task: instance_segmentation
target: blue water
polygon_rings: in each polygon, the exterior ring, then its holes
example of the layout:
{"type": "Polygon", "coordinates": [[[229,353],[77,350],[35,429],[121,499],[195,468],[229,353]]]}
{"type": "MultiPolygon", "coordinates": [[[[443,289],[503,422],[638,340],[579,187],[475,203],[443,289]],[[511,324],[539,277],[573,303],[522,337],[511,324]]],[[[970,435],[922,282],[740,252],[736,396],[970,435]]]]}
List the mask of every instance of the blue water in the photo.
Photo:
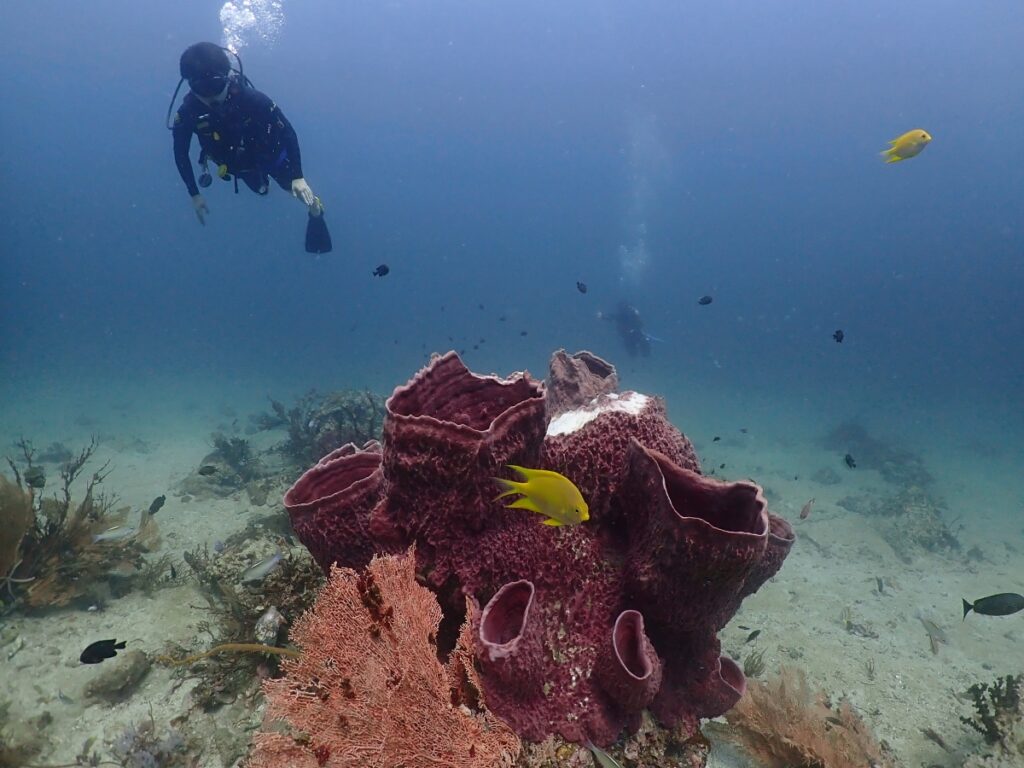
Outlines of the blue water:
{"type": "Polygon", "coordinates": [[[255,38],[241,50],[248,75],[280,104],[299,132],[307,178],[327,203],[336,252],[319,260],[302,253],[303,211],[278,189],[265,200],[219,182],[208,191],[210,225],[199,227],[171,159],[169,133],[161,127],[182,49],[195,40],[222,38],[217,4],[41,3],[6,8],[2,85],[3,248],[2,366],[13,375],[123,377],[144,370],[166,375],[229,369],[240,376],[276,375],[325,383],[354,374],[382,383],[402,379],[430,352],[486,338],[483,349],[466,357],[477,367],[542,369],[551,348],[587,346],[613,359],[625,356],[614,334],[593,315],[624,297],[640,309],[651,332],[665,340],[637,369],[730,385],[799,390],[813,397],[981,401],[1013,411],[1020,405],[1022,252],[1021,71],[1023,11],[1010,2],[969,9],[959,3],[893,4],[679,3],[287,3],[275,44],[255,38]],[[922,157],[887,167],[876,156],[890,138],[920,124],[936,137],[922,157]],[[619,254],[643,239],[649,256],[643,270],[624,271],[619,254]],[[382,261],[393,269],[383,281],[369,274],[382,261]],[[830,339],[840,326],[848,336],[841,347],[830,339]],[[709,308],[695,304],[704,292],[716,297],[709,308]]]}
{"type": "Polygon", "coordinates": [[[207,191],[209,225],[200,227],[174,165],[164,121],[182,49],[198,39],[226,40],[218,4],[38,3],[5,8],[0,163],[4,173],[0,321],[3,415],[12,431],[32,428],[25,410],[60,423],[137,390],[167,409],[190,409],[194,400],[282,398],[315,387],[369,386],[386,393],[437,351],[459,349],[477,371],[543,370],[553,348],[589,348],[617,363],[626,385],[664,394],[683,429],[713,431],[721,421],[758,421],[781,434],[803,421],[810,432],[850,417],[941,452],[955,453],[975,439],[1010,456],[1024,449],[1022,396],[1024,152],[1020,140],[1024,11],[1010,2],[969,9],[959,4],[665,3],[282,3],[279,27],[239,30],[245,72],[279,104],[299,132],[306,176],[326,204],[336,250],[320,258],[302,252],[305,211],[276,186],[265,199],[218,181],[207,191]],[[629,359],[612,325],[596,318],[623,299],[637,307],[655,341],[650,358],[629,359]],[[888,166],[877,155],[889,139],[919,125],[936,137],[920,157],[888,166]],[[392,267],[385,279],[370,274],[380,262],[392,267]]]}

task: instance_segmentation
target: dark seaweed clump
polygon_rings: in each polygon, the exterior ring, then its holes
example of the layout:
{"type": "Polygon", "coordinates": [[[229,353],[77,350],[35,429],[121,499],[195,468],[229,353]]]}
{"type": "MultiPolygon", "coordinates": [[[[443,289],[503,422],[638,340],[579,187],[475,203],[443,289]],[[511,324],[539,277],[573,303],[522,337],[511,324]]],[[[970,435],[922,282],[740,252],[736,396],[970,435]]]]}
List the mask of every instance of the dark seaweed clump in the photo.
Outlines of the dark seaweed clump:
{"type": "Polygon", "coordinates": [[[215,457],[225,464],[243,483],[249,482],[257,478],[261,473],[258,460],[247,440],[239,437],[228,437],[220,433],[213,433],[212,438],[214,449],[212,454],[207,457],[206,462],[215,457]]]}
{"type": "Polygon", "coordinates": [[[876,470],[887,482],[897,486],[912,486],[927,487],[932,484],[934,478],[927,470],[921,457],[913,452],[894,446],[870,435],[865,427],[855,422],[845,422],[832,429],[821,441],[824,447],[839,454],[850,454],[855,457],[858,468],[876,470]]]}
{"type": "MultiPolygon", "coordinates": [[[[981,734],[989,745],[999,744],[1006,750],[1019,749],[1024,745],[1015,743],[1017,731],[1024,726],[1024,711],[1021,707],[1022,695],[1024,691],[1024,673],[997,678],[993,683],[975,683],[966,691],[972,701],[975,713],[972,717],[961,717],[961,721],[981,734]]],[[[1024,756],[1024,748],[1020,752],[1024,756]]]]}
{"type": "Polygon", "coordinates": [[[45,463],[64,464],[73,460],[76,455],[61,442],[52,442],[50,446],[40,452],[38,456],[39,461],[45,463]]]}
{"type": "Polygon", "coordinates": [[[281,402],[271,399],[271,410],[249,418],[257,430],[285,429],[288,436],[279,449],[293,463],[301,467],[306,467],[342,445],[350,442],[360,446],[368,441],[380,439],[385,411],[385,398],[369,391],[341,390],[325,394],[311,391],[302,397],[290,408],[286,408],[281,402]]]}

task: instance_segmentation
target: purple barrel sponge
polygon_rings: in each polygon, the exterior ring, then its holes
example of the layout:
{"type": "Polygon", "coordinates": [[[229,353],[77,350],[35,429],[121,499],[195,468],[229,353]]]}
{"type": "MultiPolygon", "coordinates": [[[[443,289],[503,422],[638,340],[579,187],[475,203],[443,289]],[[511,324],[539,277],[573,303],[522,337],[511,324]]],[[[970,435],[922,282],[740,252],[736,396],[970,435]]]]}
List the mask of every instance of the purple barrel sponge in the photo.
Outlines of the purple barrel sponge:
{"type": "Polygon", "coordinates": [[[479,620],[477,653],[484,673],[524,696],[539,693],[543,682],[537,674],[543,669],[535,660],[544,653],[539,623],[535,615],[534,605],[535,587],[530,581],[521,580],[504,585],[484,608],[479,620]]]}
{"type": "Polygon", "coordinates": [[[753,483],[725,483],[703,476],[692,444],[668,421],[662,400],[634,392],[615,393],[615,368],[591,353],[555,354],[548,385],[520,372],[505,378],[472,374],[454,352],[436,358],[388,399],[381,446],[336,450],[302,476],[284,498],[297,534],[325,570],[334,562],[361,567],[372,552],[395,552],[415,544],[418,580],[434,590],[454,626],[469,608],[484,703],[525,739],[538,741],[553,733],[568,740],[606,745],[638,727],[641,710],[650,709],[665,726],[694,730],[700,719],[720,715],[736,702],[746,686],[741,670],[721,655],[717,634],[742,602],[780,568],[794,540],[791,526],[769,512],[761,489],[753,483]],[[552,529],[529,511],[504,508],[492,478],[505,475],[507,464],[554,470],[573,481],[589,503],[590,521],[552,529]]]}
{"type": "Polygon", "coordinates": [[[638,713],[650,704],[660,688],[662,679],[662,662],[645,632],[643,616],[639,611],[631,609],[620,613],[601,648],[594,670],[595,679],[611,700],[627,713],[638,713]]]}

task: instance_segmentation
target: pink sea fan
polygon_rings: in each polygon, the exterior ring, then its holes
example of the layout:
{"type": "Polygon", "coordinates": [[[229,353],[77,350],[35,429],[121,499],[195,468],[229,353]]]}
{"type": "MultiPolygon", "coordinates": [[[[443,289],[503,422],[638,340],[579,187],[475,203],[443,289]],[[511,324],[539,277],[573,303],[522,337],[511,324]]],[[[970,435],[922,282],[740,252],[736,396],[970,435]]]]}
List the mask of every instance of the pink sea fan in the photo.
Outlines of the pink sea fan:
{"type": "Polygon", "coordinates": [[[513,763],[521,748],[517,735],[487,711],[470,709],[464,696],[452,686],[466,679],[466,649],[457,648],[448,667],[439,663],[436,642],[441,610],[432,592],[416,583],[413,555],[375,557],[364,572],[334,567],[313,608],[296,622],[290,636],[302,651],[300,658],[283,662],[284,677],[264,682],[269,720],[284,721],[285,727],[267,725],[255,737],[248,768],[315,767],[495,768],[513,763]]]}

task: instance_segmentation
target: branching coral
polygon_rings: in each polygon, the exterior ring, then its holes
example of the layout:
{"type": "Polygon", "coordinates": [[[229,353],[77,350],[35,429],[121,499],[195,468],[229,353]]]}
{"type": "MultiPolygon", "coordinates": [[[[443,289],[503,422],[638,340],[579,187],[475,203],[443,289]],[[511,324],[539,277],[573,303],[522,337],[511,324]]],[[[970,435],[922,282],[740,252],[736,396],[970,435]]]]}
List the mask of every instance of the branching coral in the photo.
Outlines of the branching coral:
{"type": "Polygon", "coordinates": [[[23,489],[19,483],[15,483],[0,474],[0,586],[6,590],[7,595],[11,600],[15,600],[13,585],[28,582],[30,578],[19,578],[16,574],[23,560],[20,553],[23,540],[35,524],[35,516],[31,491],[23,489]]]}
{"type": "Polygon", "coordinates": [[[314,608],[300,619],[291,632],[292,640],[303,650],[300,659],[283,661],[286,677],[264,682],[269,718],[287,722],[287,732],[258,732],[248,768],[315,767],[491,768],[512,763],[519,751],[519,741],[509,728],[485,711],[472,711],[460,697],[473,677],[470,655],[464,650],[457,652],[447,668],[438,661],[437,634],[442,612],[432,593],[416,582],[413,556],[375,558],[363,573],[335,567],[314,608]]]}
{"type": "Polygon", "coordinates": [[[809,768],[887,768],[894,765],[889,756],[876,741],[865,723],[848,702],[842,701],[837,708],[830,707],[823,692],[812,693],[802,671],[783,668],[775,679],[768,681],[749,681],[746,693],[725,717],[732,728],[725,735],[737,742],[769,768],[785,768],[789,766],[805,766],[809,768]]]}
{"type": "MultiPolygon", "coordinates": [[[[200,679],[192,693],[193,702],[203,710],[212,710],[250,689],[254,691],[258,668],[268,663],[266,654],[218,656],[217,648],[237,649],[249,646],[256,638],[255,627],[261,614],[271,605],[287,619],[295,618],[312,605],[316,593],[323,580],[323,575],[308,555],[287,553],[277,569],[257,584],[243,587],[237,583],[247,561],[241,552],[228,551],[214,558],[207,549],[198,549],[185,553],[184,559],[198,580],[212,618],[198,623],[199,632],[209,635],[214,647],[208,651],[191,654],[183,648],[173,648],[157,660],[166,661],[186,655],[188,663],[203,660],[201,664],[182,672],[200,679]]],[[[267,653],[285,655],[292,652],[279,649],[267,653]]]]}
{"type": "Polygon", "coordinates": [[[100,492],[99,487],[109,473],[108,464],[103,465],[87,480],[84,494],[78,503],[73,502],[71,489],[95,451],[97,444],[94,440],[60,468],[60,490],[49,496],[23,488],[22,477],[33,487],[42,488],[46,478],[33,461],[34,453],[29,442],[22,440],[24,472],[13,460],[7,459],[15,477],[14,484],[4,478],[0,487],[0,521],[6,530],[0,538],[0,567],[7,597],[29,608],[61,607],[87,594],[109,573],[118,567],[143,568],[143,555],[159,541],[153,517],[144,511],[136,527],[126,523],[129,508],[114,509],[118,498],[100,492]],[[31,522],[25,529],[26,503],[31,511],[31,522]],[[13,551],[17,552],[12,563],[3,568],[13,551]]]}

